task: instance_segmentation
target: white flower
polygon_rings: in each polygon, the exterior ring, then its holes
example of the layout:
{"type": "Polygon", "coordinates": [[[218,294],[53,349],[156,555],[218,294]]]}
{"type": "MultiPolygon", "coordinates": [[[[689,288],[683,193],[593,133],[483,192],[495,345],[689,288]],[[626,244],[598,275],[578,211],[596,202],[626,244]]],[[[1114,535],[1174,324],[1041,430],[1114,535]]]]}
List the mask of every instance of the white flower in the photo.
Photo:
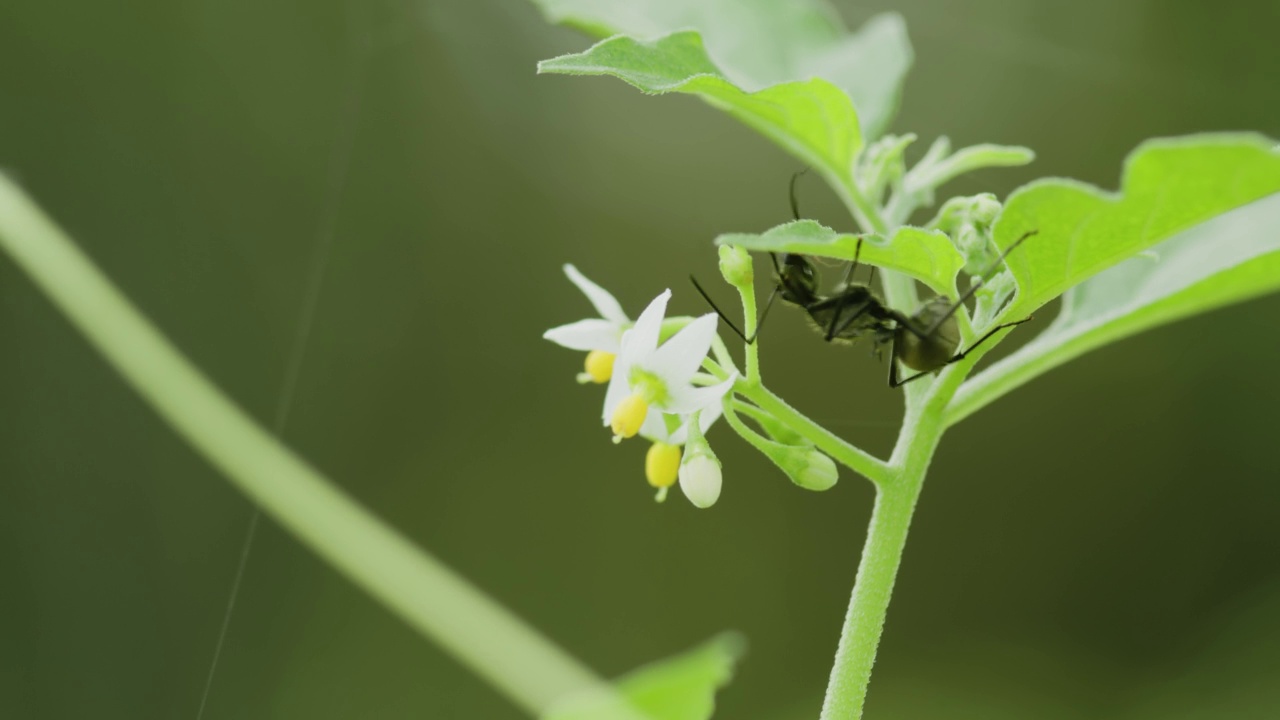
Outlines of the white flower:
{"type": "Polygon", "coordinates": [[[545,331],[543,337],[567,348],[586,351],[599,350],[616,354],[619,350],[621,336],[632,323],[618,302],[610,293],[584,276],[571,264],[562,266],[567,276],[587,297],[601,317],[585,319],[545,331]]]}
{"type": "Polygon", "coordinates": [[[701,425],[709,426],[719,412],[721,400],[733,385],[736,374],[713,386],[696,386],[691,383],[710,347],[716,333],[717,315],[712,313],[697,318],[660,346],[658,342],[662,321],[670,294],[668,289],[650,303],[632,328],[623,334],[604,403],[603,422],[614,430],[615,439],[628,438],[643,432],[646,437],[669,444],[680,444],[687,435],[686,423],[691,414],[706,409],[701,425]]]}
{"type": "Polygon", "coordinates": [[[615,358],[620,348],[621,335],[631,326],[631,321],[611,294],[584,276],[570,263],[562,267],[568,277],[587,297],[601,317],[582,320],[550,329],[543,334],[544,338],[570,349],[588,351],[588,355],[585,361],[585,372],[578,376],[580,382],[605,383],[612,375],[615,358]]]}

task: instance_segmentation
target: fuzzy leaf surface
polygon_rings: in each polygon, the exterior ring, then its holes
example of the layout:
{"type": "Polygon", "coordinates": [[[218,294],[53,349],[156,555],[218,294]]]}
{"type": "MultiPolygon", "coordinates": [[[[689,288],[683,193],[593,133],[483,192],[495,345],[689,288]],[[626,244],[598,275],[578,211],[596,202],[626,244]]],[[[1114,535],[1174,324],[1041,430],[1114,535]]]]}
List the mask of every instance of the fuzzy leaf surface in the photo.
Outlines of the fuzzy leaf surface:
{"type": "Polygon", "coordinates": [[[699,34],[685,30],[646,43],[622,36],[607,39],[583,52],[539,62],[539,72],[581,75],[611,75],[647,93],[660,94],[674,92],[693,94],[726,111],[768,137],[808,165],[822,169],[823,173],[849,182],[853,160],[863,144],[858,120],[848,96],[829,82],[818,78],[780,84],[749,93],[728,80],[707,55],[699,34]]]}
{"type": "MultiPolygon", "coordinates": [[[[903,273],[923,282],[938,294],[955,295],[955,278],[965,261],[945,233],[912,227],[902,227],[889,239],[876,235],[865,235],[859,257],[860,262],[903,273]]],[[[782,253],[795,253],[842,260],[853,260],[857,247],[859,236],[837,232],[812,220],[797,220],[775,227],[761,234],[723,234],[716,238],[716,244],[738,245],[748,250],[782,253]]]]}
{"type": "Polygon", "coordinates": [[[1062,312],[1039,337],[979,374],[963,386],[953,403],[953,420],[959,420],[1005,392],[1088,351],[1157,326],[1280,290],[1280,191],[1184,231],[1154,247],[1151,253],[1131,258],[1070,289],[1064,296],[1062,312]]]}
{"type": "Polygon", "coordinates": [[[832,7],[824,0],[569,0],[534,0],[550,21],[567,24],[597,36],[625,35],[647,40],[685,30],[694,30],[704,39],[709,55],[731,83],[751,93],[774,85],[813,78],[824,78],[850,97],[870,137],[883,133],[896,109],[903,80],[914,58],[902,18],[893,12],[872,17],[854,34],[847,30],[832,7]]]}
{"type": "Polygon", "coordinates": [[[1148,141],[1137,148],[1127,159],[1120,193],[1109,193],[1085,183],[1061,179],[1040,180],[1018,189],[1008,200],[996,227],[995,242],[1004,249],[1027,231],[1040,231],[1006,259],[1020,291],[1005,313],[1009,316],[1027,315],[1075,285],[1191,227],[1280,190],[1280,155],[1273,140],[1252,133],[1197,135],[1148,141]]]}
{"type": "Polygon", "coordinates": [[[922,171],[914,171],[907,176],[905,190],[909,193],[926,191],[940,186],[960,175],[977,170],[992,167],[1015,167],[1028,164],[1034,160],[1035,154],[1031,149],[1019,146],[1006,146],[990,144],[982,144],[964,148],[942,161],[931,164],[922,171]]]}

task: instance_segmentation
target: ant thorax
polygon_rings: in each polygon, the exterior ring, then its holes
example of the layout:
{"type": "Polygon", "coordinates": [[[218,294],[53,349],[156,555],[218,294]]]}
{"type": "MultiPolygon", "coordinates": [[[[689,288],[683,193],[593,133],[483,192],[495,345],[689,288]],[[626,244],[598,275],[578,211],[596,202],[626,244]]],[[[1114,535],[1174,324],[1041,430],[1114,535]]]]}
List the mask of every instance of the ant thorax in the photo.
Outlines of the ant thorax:
{"type": "Polygon", "coordinates": [[[805,307],[808,318],[813,326],[829,341],[852,342],[870,333],[879,335],[890,315],[882,303],[866,285],[852,284],[840,289],[835,295],[824,297],[805,307]]]}

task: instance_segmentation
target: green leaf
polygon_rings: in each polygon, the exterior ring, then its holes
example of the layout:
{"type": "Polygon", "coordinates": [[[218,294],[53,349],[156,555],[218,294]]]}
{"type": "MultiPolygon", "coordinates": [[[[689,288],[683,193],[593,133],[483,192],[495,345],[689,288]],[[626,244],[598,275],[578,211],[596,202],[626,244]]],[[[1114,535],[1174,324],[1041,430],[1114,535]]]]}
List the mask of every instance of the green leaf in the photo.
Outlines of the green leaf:
{"type": "Polygon", "coordinates": [[[616,684],[614,699],[587,696],[574,698],[543,715],[543,720],[592,720],[617,714],[612,705],[620,697],[650,720],[707,720],[713,713],[715,692],[731,679],[734,665],[743,653],[744,643],[739,634],[725,633],[688,652],[640,668],[619,679],[616,684]]]}
{"type": "Polygon", "coordinates": [[[851,97],[869,137],[876,137],[886,128],[898,104],[901,84],[912,61],[912,52],[901,17],[895,14],[881,14],[869,20],[857,33],[849,34],[831,5],[821,0],[562,0],[534,0],[550,21],[568,24],[598,36],[626,35],[638,38],[653,38],[684,30],[694,30],[704,39],[710,56],[731,82],[749,93],[783,83],[822,77],[851,97]]]}
{"type": "MultiPolygon", "coordinates": [[[[955,296],[955,278],[965,261],[945,233],[913,227],[901,227],[890,240],[876,235],[864,235],[859,261],[908,275],[924,283],[939,294],[955,296]]],[[[858,235],[842,234],[811,220],[798,220],[775,227],[762,234],[723,234],[716,238],[716,244],[738,245],[748,250],[803,254],[851,261],[857,249],[858,235]]]]}
{"type": "Polygon", "coordinates": [[[1196,136],[1148,141],[1135,150],[1127,160],[1120,194],[1110,194],[1090,185],[1062,179],[1040,180],[1017,190],[1006,203],[996,227],[995,243],[1005,249],[1026,231],[1040,231],[1006,259],[1020,289],[1006,315],[1026,315],[1082,281],[1182,231],[1222,213],[1280,191],[1280,152],[1274,151],[1275,142],[1257,134],[1202,134],[1196,136]]]}
{"type": "Polygon", "coordinates": [[[965,383],[953,402],[951,422],[960,420],[1011,389],[1086,352],[1150,328],[1280,289],[1280,193],[1276,193],[1189,229],[1156,246],[1152,252],[1132,258],[1101,273],[1074,288],[1064,296],[1062,310],[1055,322],[1033,341],[965,383]]]}
{"type": "Polygon", "coordinates": [[[697,32],[677,32],[650,43],[619,36],[601,42],[584,52],[539,62],[539,72],[584,75],[612,75],[647,93],[679,92],[698,95],[774,140],[806,164],[821,169],[824,174],[849,184],[853,161],[862,144],[857,117],[847,96],[826,80],[813,79],[776,85],[753,93],[744,91],[726,78],[707,55],[697,32]]]}
{"type": "Polygon", "coordinates": [[[908,173],[904,179],[904,191],[908,193],[926,192],[936,188],[962,174],[989,167],[1014,167],[1028,164],[1034,160],[1035,154],[1031,149],[1019,146],[1006,146],[990,144],[981,144],[967,147],[940,161],[919,164],[908,173]]]}

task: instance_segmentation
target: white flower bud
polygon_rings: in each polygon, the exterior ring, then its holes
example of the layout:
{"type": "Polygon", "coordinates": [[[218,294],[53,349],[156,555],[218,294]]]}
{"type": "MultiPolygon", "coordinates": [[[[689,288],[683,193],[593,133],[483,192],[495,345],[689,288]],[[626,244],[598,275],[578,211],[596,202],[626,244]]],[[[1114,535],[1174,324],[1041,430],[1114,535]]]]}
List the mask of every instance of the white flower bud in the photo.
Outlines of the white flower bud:
{"type": "Polygon", "coordinates": [[[709,454],[700,453],[687,458],[681,465],[678,474],[680,488],[694,506],[705,509],[715,504],[719,497],[722,485],[721,467],[717,460],[709,454]]]}

